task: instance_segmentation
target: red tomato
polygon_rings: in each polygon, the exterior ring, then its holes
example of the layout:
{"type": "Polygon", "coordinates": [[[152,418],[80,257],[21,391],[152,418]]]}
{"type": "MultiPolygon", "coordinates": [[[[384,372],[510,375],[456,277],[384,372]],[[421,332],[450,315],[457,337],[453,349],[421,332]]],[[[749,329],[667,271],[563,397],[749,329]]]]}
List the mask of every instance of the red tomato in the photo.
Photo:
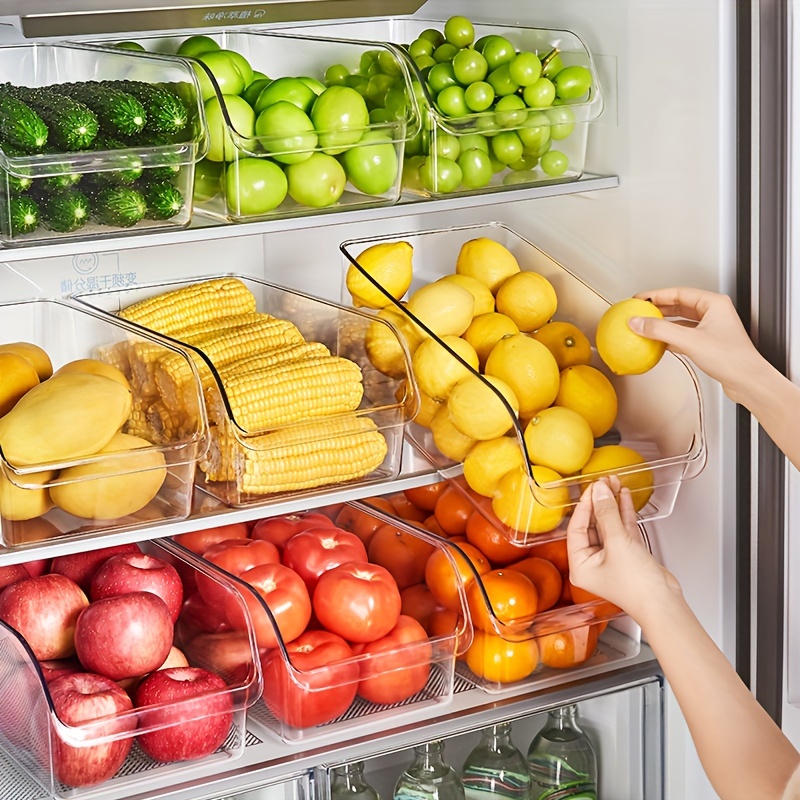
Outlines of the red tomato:
{"type": "MultiPolygon", "coordinates": [[[[208,548],[203,557],[211,563],[238,578],[246,571],[258,565],[272,563],[280,563],[280,555],[276,546],[268,542],[248,539],[234,539],[221,542],[208,548]]],[[[211,606],[223,605],[230,591],[227,587],[219,583],[213,577],[197,572],[197,587],[204,600],[211,606]]]]}
{"type": "Polygon", "coordinates": [[[247,524],[243,522],[239,522],[176,535],[172,537],[175,541],[198,555],[203,555],[210,546],[222,541],[232,539],[246,539],[250,536],[247,524]]]}
{"type": "Polygon", "coordinates": [[[336,527],[311,528],[296,534],[286,542],[282,555],[282,563],[296,571],[305,582],[311,595],[320,576],[324,571],[349,561],[367,561],[367,551],[359,537],[354,534],[336,527]]]}
{"type": "Polygon", "coordinates": [[[432,614],[440,607],[425,582],[404,588],[401,592],[401,614],[415,618],[429,633],[429,624],[432,614]]]}
{"type": "Polygon", "coordinates": [[[324,514],[317,512],[307,512],[299,514],[291,514],[263,519],[258,521],[251,533],[252,539],[265,540],[271,542],[281,550],[292,536],[306,529],[318,527],[333,527],[334,523],[324,514]]]}
{"type": "Polygon", "coordinates": [[[354,651],[359,654],[367,654],[371,657],[360,662],[361,679],[358,685],[358,694],[368,701],[381,704],[388,704],[400,702],[412,696],[424,688],[429,677],[432,648],[424,628],[412,617],[401,615],[395,627],[386,635],[377,641],[355,646],[354,651]]]}
{"type": "Polygon", "coordinates": [[[305,632],[285,646],[291,663],[290,669],[278,647],[267,651],[261,659],[265,685],[263,699],[270,711],[281,721],[296,728],[308,728],[328,722],[345,713],[355,698],[359,676],[358,664],[353,660],[354,654],[347,642],[339,636],[328,631],[314,630],[305,632]]]}
{"type": "Polygon", "coordinates": [[[401,590],[407,587],[423,581],[425,576],[425,566],[429,557],[435,552],[435,546],[421,538],[421,537],[390,524],[386,524],[377,529],[371,539],[368,546],[369,560],[386,568],[392,574],[401,590]]]}
{"type": "Polygon", "coordinates": [[[395,625],[400,614],[402,602],[400,592],[392,575],[382,566],[366,562],[350,562],[330,569],[320,576],[313,597],[313,609],[320,623],[328,630],[338,634],[350,642],[370,642],[385,636],[395,625]]]}
{"type": "MultiPolygon", "coordinates": [[[[302,634],[311,619],[311,602],[304,582],[293,570],[279,563],[270,563],[256,566],[241,574],[240,578],[253,587],[257,596],[248,591],[240,592],[247,606],[259,648],[277,647],[278,642],[275,630],[276,625],[284,644],[290,642],[302,634]],[[268,607],[270,614],[264,609],[264,604],[268,607]]],[[[225,604],[228,618],[233,627],[243,631],[247,625],[238,602],[230,596],[225,604]]]]}

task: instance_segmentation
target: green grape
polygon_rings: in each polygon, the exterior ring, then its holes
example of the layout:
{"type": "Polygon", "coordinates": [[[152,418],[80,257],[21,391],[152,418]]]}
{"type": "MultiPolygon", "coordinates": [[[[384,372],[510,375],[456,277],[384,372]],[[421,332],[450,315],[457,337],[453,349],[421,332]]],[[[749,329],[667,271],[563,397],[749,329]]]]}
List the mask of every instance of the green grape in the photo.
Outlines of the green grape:
{"type": "Polygon", "coordinates": [[[396,76],[401,75],[402,71],[398,61],[394,53],[388,50],[381,50],[377,58],[376,62],[385,75],[396,76]]]}
{"type": "Polygon", "coordinates": [[[355,89],[361,93],[365,93],[370,79],[362,75],[354,74],[346,77],[342,85],[355,89]]]}
{"type": "Polygon", "coordinates": [[[517,134],[522,142],[525,152],[538,155],[542,149],[547,145],[551,137],[551,132],[550,121],[545,112],[531,112],[526,122],[526,125],[518,130],[517,134]]]}
{"type": "Polygon", "coordinates": [[[392,122],[397,118],[392,112],[385,108],[374,108],[369,113],[369,120],[371,124],[376,124],[392,122]]]}
{"type": "Polygon", "coordinates": [[[404,117],[408,109],[408,101],[406,95],[405,90],[397,87],[392,87],[386,94],[384,100],[386,110],[390,112],[394,118],[399,118],[404,117]]]}
{"type": "Polygon", "coordinates": [[[408,48],[409,55],[415,60],[420,56],[432,56],[435,48],[432,42],[427,39],[418,38],[411,43],[408,48]]]}
{"type": "Polygon", "coordinates": [[[361,54],[359,62],[359,72],[366,75],[371,67],[379,56],[379,50],[368,50],[361,54]]]}
{"type": "Polygon", "coordinates": [[[563,61],[557,48],[556,48],[545,55],[542,59],[542,75],[551,79],[564,68],[563,61]]]}
{"type": "Polygon", "coordinates": [[[435,66],[438,63],[430,56],[419,56],[413,61],[421,73],[425,73],[435,66]]]}
{"type": "Polygon", "coordinates": [[[555,85],[547,78],[541,77],[533,84],[524,88],[523,93],[523,98],[526,104],[531,108],[547,108],[551,106],[555,98],[555,85]]]}
{"type": "Polygon", "coordinates": [[[558,177],[564,174],[567,170],[569,165],[569,161],[566,155],[562,152],[554,150],[550,150],[542,155],[540,161],[540,166],[545,173],[553,177],[558,177]]]}
{"type": "Polygon", "coordinates": [[[438,157],[426,157],[419,168],[419,175],[422,186],[430,192],[447,193],[455,191],[462,182],[462,171],[457,163],[449,159],[438,157]]]}
{"type": "Polygon", "coordinates": [[[444,43],[445,39],[444,35],[439,31],[433,28],[424,30],[419,36],[418,39],[426,39],[432,43],[435,48],[444,43]]]}
{"type": "Polygon", "coordinates": [[[528,114],[526,105],[522,98],[515,94],[505,96],[499,99],[495,106],[495,115],[498,125],[507,128],[516,128],[525,124],[528,114]]]}
{"type": "Polygon", "coordinates": [[[350,75],[348,68],[340,64],[331,65],[325,72],[324,79],[326,86],[341,85],[345,85],[345,81],[350,75]]]}
{"type": "Polygon", "coordinates": [[[499,173],[507,169],[507,164],[499,160],[495,157],[493,153],[490,153],[490,162],[492,166],[493,174],[499,173]]]}
{"type": "Polygon", "coordinates": [[[449,18],[446,22],[444,28],[444,32],[445,40],[459,48],[463,48],[467,47],[473,43],[475,33],[474,28],[470,20],[463,16],[456,15],[449,18]]]}
{"type": "Polygon", "coordinates": [[[541,76],[542,69],[540,60],[535,53],[529,52],[522,52],[514,57],[514,58],[509,64],[509,72],[511,79],[519,85],[523,87],[531,85],[537,81],[541,76]]]}
{"type": "Polygon", "coordinates": [[[438,133],[435,137],[435,141],[432,150],[439,156],[455,161],[458,157],[460,153],[460,143],[458,137],[451,134],[443,133],[438,133]]]}
{"type": "Polygon", "coordinates": [[[451,62],[459,50],[459,48],[453,44],[448,42],[446,42],[434,50],[433,59],[439,63],[451,62]]]}
{"type": "Polygon", "coordinates": [[[523,171],[532,170],[537,164],[539,160],[535,155],[523,153],[522,157],[518,160],[509,164],[509,168],[515,171],[523,171]]]}
{"type": "Polygon", "coordinates": [[[454,117],[466,116],[469,110],[466,104],[464,88],[458,85],[453,85],[446,88],[436,96],[436,103],[440,111],[447,116],[454,117]]]}
{"type": "Polygon", "coordinates": [[[487,81],[493,88],[498,97],[514,94],[519,89],[519,85],[512,80],[510,76],[508,64],[503,64],[490,72],[487,77],[487,81]]]}
{"type": "Polygon", "coordinates": [[[423,187],[420,181],[419,170],[420,165],[425,161],[424,157],[419,155],[409,158],[405,158],[402,173],[402,184],[404,188],[414,191],[422,191],[423,187]]]}
{"type": "Polygon", "coordinates": [[[487,185],[491,180],[494,173],[491,159],[488,153],[481,149],[473,148],[462,152],[458,158],[457,163],[462,173],[462,184],[469,189],[478,189],[487,185]]]}
{"type": "Polygon", "coordinates": [[[427,152],[429,144],[429,135],[427,131],[423,129],[413,137],[406,142],[405,147],[405,156],[417,156],[427,152]]]}
{"type": "Polygon", "coordinates": [[[585,67],[577,65],[573,65],[560,70],[553,79],[555,86],[556,96],[563,100],[575,100],[582,97],[587,94],[591,86],[592,81],[591,72],[585,67]]]}
{"type": "Polygon", "coordinates": [[[491,151],[498,160],[507,165],[519,160],[523,155],[523,145],[521,140],[515,131],[504,131],[497,134],[491,141],[491,151]]]}
{"type": "Polygon", "coordinates": [[[484,45],[487,42],[491,35],[485,35],[476,40],[473,46],[475,50],[482,53],[484,45]]]}
{"type": "Polygon", "coordinates": [[[575,125],[575,117],[573,112],[568,106],[555,106],[544,111],[551,123],[550,132],[551,137],[556,140],[562,140],[568,137],[574,129],[575,125]]]}
{"type": "Polygon", "coordinates": [[[504,37],[497,35],[491,35],[487,37],[484,37],[485,41],[480,51],[486,59],[490,70],[494,70],[503,65],[508,64],[516,57],[516,50],[510,41],[504,37]]]}
{"type": "Polygon", "coordinates": [[[488,72],[488,65],[486,59],[478,52],[472,49],[467,48],[458,51],[455,56],[452,63],[454,74],[459,83],[466,86],[476,82],[483,81],[488,72]]]}
{"type": "Polygon", "coordinates": [[[489,152],[489,144],[487,138],[480,134],[465,134],[459,138],[461,153],[463,153],[471,149],[478,149],[488,154],[489,152]]]}
{"type": "Polygon", "coordinates": [[[384,107],[387,93],[395,85],[395,79],[388,75],[381,74],[371,77],[368,81],[365,93],[366,98],[377,107],[384,107]]]}
{"type": "Polygon", "coordinates": [[[475,128],[485,137],[492,137],[502,130],[502,128],[497,121],[495,114],[491,113],[486,113],[479,116],[475,119],[475,128]]]}
{"type": "Polygon", "coordinates": [[[428,75],[428,82],[433,93],[437,95],[449,86],[453,86],[458,84],[454,73],[452,64],[448,63],[439,63],[432,67],[428,75]]]}
{"type": "Polygon", "coordinates": [[[534,171],[511,171],[506,175],[504,176],[502,182],[504,186],[526,185],[529,184],[534,183],[540,180],[540,176],[534,171]]]}
{"type": "Polygon", "coordinates": [[[465,90],[465,101],[469,110],[473,112],[481,112],[490,108],[495,96],[494,90],[490,84],[484,81],[478,81],[469,85],[465,90]]]}

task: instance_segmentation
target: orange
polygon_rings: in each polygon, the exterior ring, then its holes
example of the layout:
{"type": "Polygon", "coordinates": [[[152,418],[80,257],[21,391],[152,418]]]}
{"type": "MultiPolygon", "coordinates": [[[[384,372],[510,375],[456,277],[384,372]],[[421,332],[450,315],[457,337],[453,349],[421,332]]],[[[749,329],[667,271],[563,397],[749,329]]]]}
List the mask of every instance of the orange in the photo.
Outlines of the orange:
{"type": "Polygon", "coordinates": [[[527,576],[537,589],[538,600],[537,613],[540,613],[554,606],[559,600],[561,596],[563,580],[558,568],[550,561],[544,558],[529,557],[508,565],[508,569],[516,570],[527,576]]]}
{"type": "Polygon", "coordinates": [[[569,585],[572,602],[576,605],[588,603],[594,604],[585,610],[599,618],[606,618],[614,616],[622,612],[621,608],[593,593],[576,586],[570,582],[569,585]]]}
{"type": "Polygon", "coordinates": [[[368,550],[369,561],[384,567],[392,574],[400,590],[424,581],[426,564],[429,557],[435,550],[435,546],[412,533],[386,523],[378,528],[369,541],[368,550]]]}
{"type": "Polygon", "coordinates": [[[480,678],[492,683],[507,684],[523,680],[533,673],[538,666],[539,656],[536,640],[531,638],[520,641],[509,641],[495,634],[475,630],[473,640],[466,654],[466,662],[472,672],[480,678]]]}
{"type": "Polygon", "coordinates": [[[449,547],[446,552],[444,548],[435,550],[428,559],[425,569],[425,582],[437,603],[445,608],[460,612],[462,606],[460,587],[463,586],[465,591],[475,579],[476,574],[483,575],[492,570],[489,562],[477,548],[468,543],[461,543],[457,546],[449,547]],[[455,562],[451,561],[448,552],[455,562]]]}
{"type": "MultiPolygon", "coordinates": [[[[336,526],[356,534],[367,546],[375,531],[383,525],[383,521],[362,510],[346,504],[336,517],[335,522],[336,526]]],[[[369,498],[369,503],[387,514],[395,515],[394,509],[387,499],[377,497],[369,498]]]]}
{"type": "Polygon", "coordinates": [[[475,580],[467,588],[467,602],[473,625],[476,629],[491,632],[504,629],[518,634],[528,628],[537,611],[538,597],[534,584],[522,572],[506,569],[494,569],[480,576],[480,582],[475,580]]]}
{"type": "Polygon", "coordinates": [[[420,509],[414,504],[402,493],[390,496],[389,501],[394,510],[394,515],[407,520],[418,522],[422,522],[427,518],[428,514],[424,509],[420,509]]]}
{"type": "Polygon", "coordinates": [[[450,485],[442,493],[435,504],[434,514],[443,531],[449,536],[455,536],[465,534],[467,522],[474,510],[472,501],[454,486],[450,485]]]}
{"type": "Polygon", "coordinates": [[[531,556],[545,559],[553,563],[559,571],[562,577],[566,577],[569,571],[568,554],[566,540],[565,536],[547,542],[539,543],[535,543],[531,550],[531,556]]]}
{"type": "Polygon", "coordinates": [[[404,494],[409,501],[419,508],[423,509],[430,512],[434,510],[438,498],[448,486],[447,481],[439,481],[439,482],[411,488],[403,490],[404,494]]]}
{"type": "Polygon", "coordinates": [[[423,521],[423,526],[429,531],[441,537],[447,538],[446,532],[442,529],[435,516],[435,514],[432,514],[423,521]]]}
{"type": "Polygon", "coordinates": [[[529,554],[530,548],[513,543],[503,531],[494,525],[480,512],[475,510],[468,519],[465,532],[469,542],[476,547],[495,565],[506,565],[524,558],[529,554]]]}
{"type": "MultiPolygon", "coordinates": [[[[542,665],[559,669],[568,668],[583,663],[594,655],[599,635],[598,624],[581,626],[576,628],[537,635],[536,640],[539,650],[542,665]]],[[[557,623],[554,621],[545,626],[549,628],[557,627],[557,623]]]]}

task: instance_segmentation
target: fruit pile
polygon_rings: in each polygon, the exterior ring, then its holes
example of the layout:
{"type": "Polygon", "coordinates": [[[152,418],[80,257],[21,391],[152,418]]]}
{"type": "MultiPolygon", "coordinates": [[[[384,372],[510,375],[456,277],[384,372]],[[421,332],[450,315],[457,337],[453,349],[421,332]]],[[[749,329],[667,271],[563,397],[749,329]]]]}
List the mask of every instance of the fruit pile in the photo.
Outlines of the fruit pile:
{"type": "MultiPolygon", "coordinates": [[[[403,302],[413,280],[413,247],[406,242],[384,242],[367,247],[347,271],[346,284],[355,305],[379,310],[378,316],[393,323],[405,339],[419,393],[420,409],[414,422],[430,430],[434,447],[448,459],[464,462],[464,476],[471,491],[481,498],[491,498],[491,511],[501,524],[523,534],[547,533],[560,525],[572,501],[564,478],[577,476],[579,485],[592,475],[644,464],[644,456],[628,446],[598,442],[615,424],[618,406],[615,388],[604,371],[591,363],[594,354],[587,334],[569,321],[557,320],[558,300],[554,286],[540,273],[522,270],[512,252],[493,239],[481,237],[462,244],[453,273],[417,289],[403,302]],[[523,433],[524,449],[519,443],[517,428],[523,433]],[[374,286],[369,275],[386,291],[374,286]]],[[[625,321],[635,314],[659,313],[651,304],[633,298],[610,308],[596,334],[598,354],[618,374],[642,372],[657,364],[665,345],[635,335],[625,321]]],[[[367,352],[375,368],[388,374],[396,374],[405,354],[376,328],[367,343],[367,352]]],[[[621,482],[630,488],[637,511],[645,506],[653,490],[653,474],[643,467],[621,475],[621,482]]]]}
{"type": "MultiPolygon", "coordinates": [[[[404,598],[410,586],[422,583],[424,563],[437,547],[421,535],[400,531],[365,512],[347,506],[334,510],[336,523],[325,513],[311,512],[260,519],[251,529],[246,522],[179,535],[174,540],[253,587],[259,598],[244,594],[262,657],[265,705],[280,722],[294,728],[308,728],[328,723],[346,712],[357,696],[374,704],[394,704],[408,700],[426,687],[433,662],[453,657],[454,637],[435,643],[428,636],[444,635],[422,624],[406,609],[404,598]],[[270,609],[274,623],[269,619],[260,600],[270,609]],[[278,645],[281,639],[289,664],[278,645]]],[[[219,601],[219,588],[198,577],[202,617],[215,632],[244,627],[240,611],[219,601]]]]}
{"type": "Polygon", "coordinates": [[[598,638],[609,620],[620,613],[618,607],[570,584],[565,538],[522,547],[509,541],[502,530],[492,525],[467,497],[463,479],[460,487],[447,481],[367,500],[371,506],[449,540],[456,565],[440,549],[425,552],[402,545],[410,536],[405,529],[387,525],[375,528],[375,519],[346,506],[339,515],[355,519],[355,528],[366,541],[368,550],[382,552],[384,565],[394,574],[402,590],[403,612],[416,618],[431,634],[463,630],[461,591],[466,592],[466,608],[473,630],[473,639],[462,641],[461,659],[482,682],[505,684],[523,680],[542,667],[561,669],[581,665],[595,654],[598,638]]]}
{"type": "MultiPolygon", "coordinates": [[[[34,520],[55,507],[80,519],[115,520],[140,511],[155,498],[168,475],[164,455],[151,447],[151,440],[129,433],[134,393],[125,375],[116,367],[98,359],[80,359],[66,363],[54,372],[48,354],[40,347],[27,341],[0,345],[0,443],[5,461],[15,469],[90,459],[72,466],[23,474],[14,479],[0,470],[0,517],[12,521],[34,520]]],[[[59,531],[39,526],[36,538],[43,538],[59,531]]]]}
{"type": "MultiPolygon", "coordinates": [[[[216,752],[228,737],[233,720],[232,690],[253,682],[255,653],[239,634],[229,634],[230,642],[194,626],[191,610],[197,594],[193,586],[195,568],[172,557],[158,545],[143,553],[135,543],[0,568],[0,620],[23,636],[38,664],[43,681],[33,675],[11,695],[6,691],[0,733],[18,748],[38,747],[50,738],[55,780],[69,787],[93,786],[115,776],[136,742],[144,753],[157,762],[190,761],[216,752]],[[56,718],[79,733],[73,735],[30,711],[44,706],[36,699],[45,690],[56,718]],[[191,580],[181,579],[181,568],[191,580]]],[[[19,670],[8,678],[16,683],[23,678],[19,670]]],[[[226,591],[234,596],[234,589],[225,583],[226,591]]]]}
{"type": "Polygon", "coordinates": [[[464,16],[452,16],[441,30],[426,29],[406,48],[424,84],[423,93],[432,109],[419,136],[407,143],[403,187],[437,193],[450,193],[460,189],[473,190],[487,186],[496,174],[505,172],[511,184],[557,177],[582,169],[570,164],[569,156],[559,144],[573,133],[577,119],[571,106],[588,102],[595,88],[588,62],[564,64],[564,55],[555,45],[541,52],[517,50],[508,38],[494,33],[475,40],[475,26],[464,16]]]}
{"type": "Polygon", "coordinates": [[[179,188],[180,164],[145,168],[136,153],[136,147],[167,146],[180,139],[189,127],[190,111],[173,86],[132,80],[105,80],[55,84],[34,88],[6,83],[0,85],[0,149],[7,158],[10,171],[4,171],[0,195],[4,195],[0,215],[0,226],[8,237],[18,237],[42,227],[56,233],[75,233],[90,221],[103,225],[128,229],[145,219],[158,221],[171,219],[182,211],[186,202],[179,188]],[[61,173],[37,178],[26,157],[51,153],[75,154],[117,150],[124,151],[107,162],[115,166],[125,161],[122,167],[83,174],[67,168],[61,173]]]}

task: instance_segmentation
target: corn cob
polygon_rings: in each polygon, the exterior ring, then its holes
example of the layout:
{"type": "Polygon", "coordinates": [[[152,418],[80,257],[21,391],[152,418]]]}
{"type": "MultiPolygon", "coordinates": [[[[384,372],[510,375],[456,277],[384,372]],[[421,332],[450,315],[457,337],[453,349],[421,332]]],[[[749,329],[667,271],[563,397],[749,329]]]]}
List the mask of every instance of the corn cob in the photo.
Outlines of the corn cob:
{"type": "Polygon", "coordinates": [[[263,370],[276,365],[300,360],[311,357],[330,356],[330,352],[326,346],[317,342],[294,343],[253,354],[249,356],[226,363],[218,368],[218,374],[224,386],[229,379],[238,374],[263,370]]]}
{"type": "Polygon", "coordinates": [[[147,408],[150,402],[149,399],[143,398],[135,392],[132,401],[132,409],[128,419],[123,428],[123,432],[146,439],[154,443],[160,443],[157,438],[150,424],[147,414],[147,408]]]}
{"type": "Polygon", "coordinates": [[[149,405],[146,411],[147,420],[159,443],[172,442],[185,438],[197,430],[196,418],[183,410],[175,411],[166,408],[160,400],[156,400],[149,405]]]}
{"type": "MultiPolygon", "coordinates": [[[[354,362],[335,356],[318,356],[284,364],[257,371],[231,375],[224,386],[233,419],[243,430],[251,432],[264,431],[311,417],[320,417],[355,410],[361,401],[363,394],[361,370],[354,362]]],[[[208,406],[209,418],[219,423],[226,417],[225,410],[218,402],[208,406]]]]}
{"type": "Polygon", "coordinates": [[[131,376],[131,369],[129,361],[130,342],[126,341],[120,341],[108,345],[97,347],[94,353],[94,357],[109,364],[116,367],[130,380],[131,376]]]}
{"type": "Polygon", "coordinates": [[[350,414],[288,427],[280,431],[249,438],[245,446],[219,428],[212,429],[211,445],[208,460],[200,464],[208,481],[236,480],[240,491],[246,494],[269,494],[310,488],[357,479],[369,474],[380,466],[387,453],[386,441],[371,418],[350,414]]]}
{"type": "Polygon", "coordinates": [[[228,316],[248,313],[256,311],[256,301],[254,296],[243,282],[234,278],[219,278],[204,281],[157,295],[134,304],[118,312],[122,318],[167,335],[178,336],[182,330],[211,319],[220,319],[228,316]]]}

